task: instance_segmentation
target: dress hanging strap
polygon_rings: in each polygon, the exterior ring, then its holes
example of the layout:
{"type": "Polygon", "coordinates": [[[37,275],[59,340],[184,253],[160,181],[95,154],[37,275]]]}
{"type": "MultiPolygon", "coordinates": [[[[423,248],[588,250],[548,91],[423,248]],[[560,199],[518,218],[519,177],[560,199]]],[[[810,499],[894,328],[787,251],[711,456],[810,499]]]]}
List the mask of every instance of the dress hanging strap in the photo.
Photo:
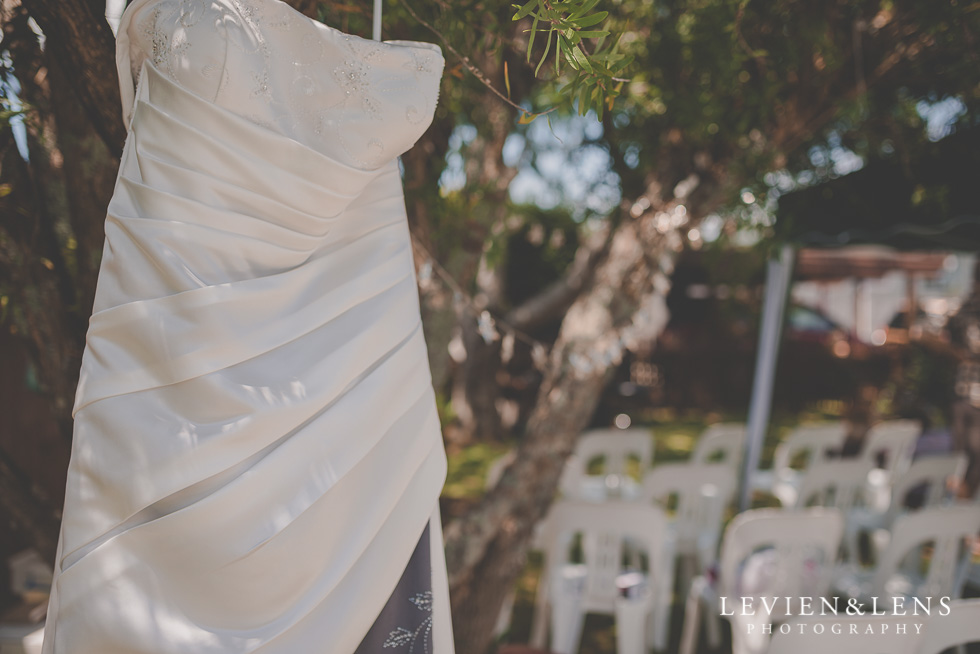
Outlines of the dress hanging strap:
{"type": "Polygon", "coordinates": [[[382,6],[382,0],[374,0],[373,21],[373,40],[377,41],[381,41],[381,28],[382,6]]]}
{"type": "Polygon", "coordinates": [[[126,0],[106,0],[106,8],[105,17],[111,28],[114,36],[117,35],[121,17],[125,10],[126,0]]]}

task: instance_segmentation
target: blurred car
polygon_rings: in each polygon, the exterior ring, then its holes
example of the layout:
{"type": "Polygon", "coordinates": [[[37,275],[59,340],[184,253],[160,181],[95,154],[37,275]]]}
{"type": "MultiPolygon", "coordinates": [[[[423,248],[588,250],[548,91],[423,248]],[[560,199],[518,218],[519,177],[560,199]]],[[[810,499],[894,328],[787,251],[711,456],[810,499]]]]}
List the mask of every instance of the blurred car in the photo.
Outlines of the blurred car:
{"type": "Polygon", "coordinates": [[[949,335],[946,329],[948,313],[939,314],[926,312],[922,308],[918,308],[914,320],[910,322],[907,310],[897,312],[885,327],[875,331],[872,337],[874,345],[906,345],[913,341],[918,341],[924,339],[931,339],[949,343],[949,335]]]}
{"type": "Polygon", "coordinates": [[[812,344],[823,347],[834,356],[840,358],[865,358],[869,352],[869,346],[817,309],[800,305],[790,305],[787,309],[785,335],[786,341],[804,344],[812,344]]]}

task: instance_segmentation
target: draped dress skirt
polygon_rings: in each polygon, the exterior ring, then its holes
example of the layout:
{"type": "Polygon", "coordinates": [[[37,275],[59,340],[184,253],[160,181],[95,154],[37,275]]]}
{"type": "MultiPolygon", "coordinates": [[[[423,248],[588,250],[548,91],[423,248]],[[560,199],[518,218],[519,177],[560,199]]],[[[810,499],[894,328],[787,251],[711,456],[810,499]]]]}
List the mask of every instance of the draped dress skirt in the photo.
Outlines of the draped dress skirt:
{"type": "Polygon", "coordinates": [[[446,461],[421,325],[415,271],[397,157],[421,136],[434,114],[444,59],[435,45],[411,42],[373,42],[339,32],[304,16],[278,0],[135,0],[124,13],[117,45],[123,111],[129,130],[107,218],[105,248],[74,409],[75,427],[62,527],[43,650],[45,654],[418,653],[453,654],[438,498],[446,473],[446,461]]]}

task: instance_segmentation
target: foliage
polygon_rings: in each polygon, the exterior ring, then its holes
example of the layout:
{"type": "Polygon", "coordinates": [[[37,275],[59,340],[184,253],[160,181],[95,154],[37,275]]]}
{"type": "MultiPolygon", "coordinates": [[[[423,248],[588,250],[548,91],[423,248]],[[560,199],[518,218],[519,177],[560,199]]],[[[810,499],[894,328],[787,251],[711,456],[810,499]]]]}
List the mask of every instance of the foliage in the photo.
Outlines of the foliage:
{"type": "Polygon", "coordinates": [[[443,490],[443,497],[457,499],[478,499],[485,493],[487,474],[494,463],[507,452],[508,444],[492,443],[478,443],[451,454],[448,458],[448,468],[446,485],[443,490]]]}
{"type": "Polygon", "coordinates": [[[759,203],[765,203],[769,186],[762,182],[766,172],[787,168],[795,172],[814,169],[810,146],[823,144],[830,135],[837,134],[842,146],[865,158],[884,148],[903,149],[923,140],[922,120],[913,108],[923,98],[958,97],[970,105],[979,92],[974,41],[980,26],[974,3],[897,1],[875,1],[808,3],[795,0],[750,3],[743,0],[664,1],[652,3],[623,3],[610,17],[611,29],[625,25],[622,41],[636,58],[632,80],[625,92],[621,110],[614,111],[613,124],[621,129],[613,137],[634,170],[643,171],[656,167],[664,145],[678,144],[709,162],[732,157],[735,172],[745,183],[729,187],[732,201],[746,184],[754,190],[759,203]]]}
{"type": "Polygon", "coordinates": [[[957,360],[943,349],[931,346],[928,340],[911,342],[908,346],[893,353],[895,361],[894,372],[881,393],[882,413],[886,414],[925,420],[927,426],[935,424],[951,424],[950,410],[955,400],[954,387],[957,360]]]}
{"type": "MultiPolygon", "coordinates": [[[[626,81],[622,76],[633,60],[632,56],[621,52],[618,37],[610,37],[609,29],[598,29],[608,15],[609,11],[594,11],[601,0],[562,1],[544,0],[528,0],[523,6],[513,5],[517,10],[512,19],[516,21],[529,18],[531,22],[527,46],[527,62],[531,63],[535,40],[545,43],[534,72],[536,78],[551,54],[553,58],[555,78],[561,77],[562,61],[576,73],[561,89],[562,96],[568,101],[577,101],[578,112],[584,116],[591,108],[601,121],[605,109],[611,110],[626,81]]],[[[525,113],[520,122],[530,122],[535,115],[525,113]]],[[[510,91],[508,79],[508,96],[510,91]]]]}

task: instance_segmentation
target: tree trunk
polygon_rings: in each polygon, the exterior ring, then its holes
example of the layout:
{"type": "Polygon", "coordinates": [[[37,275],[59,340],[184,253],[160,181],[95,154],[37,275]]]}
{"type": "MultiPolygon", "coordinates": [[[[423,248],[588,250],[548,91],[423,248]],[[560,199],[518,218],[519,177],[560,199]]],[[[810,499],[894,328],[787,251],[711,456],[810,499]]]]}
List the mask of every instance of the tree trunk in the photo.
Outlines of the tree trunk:
{"type": "MultiPolygon", "coordinates": [[[[59,60],[49,55],[45,58],[50,81],[51,107],[57,127],[58,145],[61,155],[67,205],[66,211],[75,243],[73,277],[76,289],[76,304],[73,310],[81,327],[78,333],[78,348],[81,352],[87,319],[91,312],[105,235],[105,222],[107,206],[112,194],[119,163],[118,157],[109,151],[85,115],[76,110],[79,100],[59,60]]],[[[74,379],[79,370],[68,371],[74,379]]]]}
{"type": "Polygon", "coordinates": [[[487,650],[500,608],[523,568],[534,527],[543,518],[555,496],[562,469],[580,433],[589,426],[601,394],[615,370],[623,347],[633,348],[653,342],[667,321],[665,299],[674,253],[680,249],[686,220],[695,223],[722,203],[728,178],[723,163],[676,145],[664,150],[658,177],[652,174],[645,182],[643,210],[636,212],[634,203],[624,202],[609,234],[598,233],[580,251],[565,280],[543,294],[541,306],[563,305],[570,292],[563,284],[580,291],[567,311],[551,353],[538,396],[513,460],[499,482],[477,506],[445,529],[447,563],[449,570],[455,634],[459,651],[481,654],[487,650]],[[682,193],[677,191],[680,180],[694,180],[682,193]],[[669,216],[687,216],[672,223],[669,216]]]}
{"type": "Polygon", "coordinates": [[[645,250],[640,237],[643,221],[625,223],[617,230],[588,290],[570,307],[556,341],[538,400],[514,460],[483,502],[463,518],[446,526],[446,552],[450,575],[454,625],[459,652],[485,653],[500,606],[523,567],[534,525],[543,517],[554,496],[564,462],[573,450],[577,435],[588,426],[601,393],[615,367],[607,364],[584,369],[579,361],[614,344],[620,328],[626,325],[646,295],[652,292],[657,263],[650,255],[659,253],[660,248],[645,250]]]}
{"type": "Polygon", "coordinates": [[[62,63],[66,76],[74,81],[73,87],[82,110],[111,153],[117,157],[121,154],[126,132],[120,116],[120,99],[114,54],[115,44],[111,30],[105,19],[98,2],[85,2],[81,0],[22,0],[23,5],[38,24],[45,35],[49,56],[62,63]]]}
{"type": "Polygon", "coordinates": [[[59,526],[59,521],[47,502],[38,497],[33,480],[23,473],[4,452],[0,449],[0,508],[10,517],[16,528],[26,534],[30,542],[45,561],[55,561],[59,526]]]}
{"type": "Polygon", "coordinates": [[[480,332],[477,319],[468,308],[462,307],[457,324],[461,332],[461,338],[467,357],[458,364],[454,378],[452,398],[453,407],[462,428],[470,440],[480,442],[500,441],[503,437],[500,414],[496,405],[498,387],[495,376],[500,366],[500,339],[487,343],[480,332]]]}
{"type": "Polygon", "coordinates": [[[63,434],[70,438],[70,412],[77,370],[72,371],[80,351],[79,345],[84,333],[84,320],[73,311],[78,299],[77,289],[59,237],[61,218],[69,204],[63,177],[63,155],[57,148],[58,136],[56,123],[51,114],[51,83],[36,36],[30,28],[23,8],[15,7],[5,16],[4,36],[13,64],[20,76],[20,96],[30,107],[24,118],[29,162],[24,161],[15,147],[12,130],[5,127],[0,145],[0,168],[10,191],[0,201],[0,268],[12,282],[13,298],[22,318],[21,326],[33,347],[42,385],[52,404],[63,434]]]}
{"type": "Polygon", "coordinates": [[[429,279],[419,278],[420,305],[432,381],[437,393],[444,389],[451,373],[451,362],[446,346],[450,340],[456,321],[452,292],[440,283],[429,259],[437,249],[432,237],[434,214],[440,200],[438,186],[432,183],[432,179],[438,179],[443,169],[452,126],[440,122],[432,124],[416,145],[400,157],[405,168],[404,189],[409,226],[413,237],[414,257],[417,268],[429,263],[429,279]]]}

